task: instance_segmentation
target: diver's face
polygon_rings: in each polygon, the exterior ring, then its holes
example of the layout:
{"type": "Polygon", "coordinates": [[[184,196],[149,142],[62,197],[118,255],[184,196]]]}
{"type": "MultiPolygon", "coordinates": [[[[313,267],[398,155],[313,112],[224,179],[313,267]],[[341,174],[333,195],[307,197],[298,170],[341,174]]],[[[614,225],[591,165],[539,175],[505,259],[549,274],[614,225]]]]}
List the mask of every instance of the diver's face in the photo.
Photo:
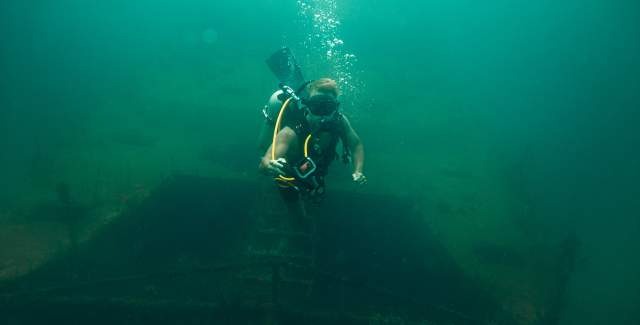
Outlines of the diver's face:
{"type": "Polygon", "coordinates": [[[336,116],[339,103],[333,94],[319,91],[311,91],[308,101],[306,99],[307,113],[306,118],[313,130],[321,127],[323,123],[333,120],[336,116]]]}

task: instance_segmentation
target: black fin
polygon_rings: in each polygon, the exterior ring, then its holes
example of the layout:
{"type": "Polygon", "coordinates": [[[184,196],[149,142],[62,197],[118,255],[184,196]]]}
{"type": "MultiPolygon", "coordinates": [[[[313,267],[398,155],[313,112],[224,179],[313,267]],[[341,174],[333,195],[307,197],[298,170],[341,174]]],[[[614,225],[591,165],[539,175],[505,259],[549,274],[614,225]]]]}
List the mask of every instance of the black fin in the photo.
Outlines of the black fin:
{"type": "Polygon", "coordinates": [[[267,64],[271,70],[280,82],[294,89],[298,89],[305,83],[300,66],[298,65],[294,56],[290,49],[285,46],[270,56],[266,61],[267,64]]]}

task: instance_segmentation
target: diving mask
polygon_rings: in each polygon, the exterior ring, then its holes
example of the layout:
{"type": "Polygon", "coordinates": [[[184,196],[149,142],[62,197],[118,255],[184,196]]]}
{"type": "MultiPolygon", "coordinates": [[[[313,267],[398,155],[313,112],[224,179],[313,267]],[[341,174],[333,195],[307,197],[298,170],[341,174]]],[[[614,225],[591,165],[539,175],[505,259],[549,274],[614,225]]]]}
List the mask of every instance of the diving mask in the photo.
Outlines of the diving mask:
{"type": "Polygon", "coordinates": [[[319,94],[311,97],[307,99],[303,99],[302,102],[309,110],[311,114],[319,116],[329,116],[335,113],[338,108],[340,103],[332,96],[323,94],[319,94]]]}

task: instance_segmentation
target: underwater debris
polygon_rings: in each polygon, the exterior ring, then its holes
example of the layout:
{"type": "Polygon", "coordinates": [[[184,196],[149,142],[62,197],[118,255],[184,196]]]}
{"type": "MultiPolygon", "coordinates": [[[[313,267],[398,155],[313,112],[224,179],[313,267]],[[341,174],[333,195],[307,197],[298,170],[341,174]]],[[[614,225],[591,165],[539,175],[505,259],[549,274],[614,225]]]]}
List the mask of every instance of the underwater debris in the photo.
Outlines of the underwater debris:
{"type": "MultiPolygon", "coordinates": [[[[208,323],[202,314],[210,315],[211,309],[202,308],[200,315],[180,313],[193,303],[214,305],[230,297],[254,306],[266,306],[276,301],[284,314],[296,312],[296,324],[315,323],[370,324],[369,317],[374,311],[384,316],[390,311],[406,324],[420,324],[422,318],[438,324],[476,324],[471,318],[484,319],[484,310],[498,310],[499,305],[495,304],[455,267],[441,246],[416,228],[421,221],[412,214],[414,202],[387,197],[343,192],[328,199],[333,206],[346,206],[339,210],[313,210],[320,217],[317,232],[317,252],[308,256],[293,254],[306,248],[279,249],[280,237],[302,241],[312,237],[307,234],[286,229],[256,227],[260,216],[255,211],[259,197],[255,193],[256,183],[241,179],[215,179],[175,175],[155,189],[141,205],[126,211],[123,217],[117,217],[88,241],[83,241],[74,258],[61,258],[15,283],[15,288],[35,290],[43,299],[28,307],[51,310],[56,301],[69,322],[90,322],[104,316],[105,311],[91,309],[114,302],[109,314],[117,319],[132,316],[150,323],[156,310],[198,323],[208,323]],[[81,277],[68,279],[68,285],[50,282],[52,278],[68,277],[69,273],[81,277]],[[428,254],[434,266],[415,264],[423,254],[428,254]],[[92,314],[77,315],[78,305],[85,306],[92,314]],[[122,301],[130,298],[145,302],[135,306],[122,301]],[[392,221],[381,211],[391,211],[398,216],[392,221]],[[251,237],[272,245],[252,245],[251,237]],[[153,309],[167,300],[173,301],[170,305],[153,309]],[[405,240],[397,240],[396,233],[405,233],[405,240]],[[469,303],[456,297],[472,297],[469,303]],[[354,230],[360,231],[360,236],[351,236],[354,230]],[[45,294],[41,289],[56,288],[45,294]],[[352,213],[355,211],[373,211],[369,213],[352,213]],[[243,205],[234,199],[243,198],[243,205]],[[310,264],[309,256],[316,259],[310,264]],[[93,299],[83,304],[85,298],[93,299]]],[[[12,305],[0,305],[0,323],[4,314],[24,318],[24,308],[30,300],[8,300],[12,305]]],[[[59,200],[73,202],[73,191],[61,185],[59,200]]],[[[263,211],[281,211],[278,206],[263,211]]],[[[278,214],[273,221],[278,226],[278,214]]],[[[253,324],[265,323],[257,319],[253,324]]]]}

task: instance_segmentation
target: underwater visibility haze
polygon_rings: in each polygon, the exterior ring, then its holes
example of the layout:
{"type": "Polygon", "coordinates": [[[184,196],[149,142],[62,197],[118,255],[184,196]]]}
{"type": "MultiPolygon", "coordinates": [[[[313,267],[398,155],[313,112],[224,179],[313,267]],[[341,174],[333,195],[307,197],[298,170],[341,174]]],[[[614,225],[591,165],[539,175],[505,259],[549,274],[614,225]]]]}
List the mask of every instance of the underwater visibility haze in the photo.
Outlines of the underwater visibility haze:
{"type": "Polygon", "coordinates": [[[640,186],[640,3],[625,0],[507,1],[324,0],[170,1],[4,0],[0,5],[0,203],[0,322],[10,324],[42,323],[44,319],[75,323],[374,324],[640,324],[640,186]],[[331,77],[340,87],[339,108],[364,144],[366,185],[354,184],[352,167],[336,159],[328,170],[325,201],[306,206],[314,222],[313,236],[298,231],[284,232],[270,227],[286,223],[288,210],[273,181],[259,172],[259,137],[265,118],[261,110],[280,85],[265,60],[284,47],[290,50],[307,81],[331,77]],[[301,255],[279,253],[283,246],[310,238],[301,255]]]}

